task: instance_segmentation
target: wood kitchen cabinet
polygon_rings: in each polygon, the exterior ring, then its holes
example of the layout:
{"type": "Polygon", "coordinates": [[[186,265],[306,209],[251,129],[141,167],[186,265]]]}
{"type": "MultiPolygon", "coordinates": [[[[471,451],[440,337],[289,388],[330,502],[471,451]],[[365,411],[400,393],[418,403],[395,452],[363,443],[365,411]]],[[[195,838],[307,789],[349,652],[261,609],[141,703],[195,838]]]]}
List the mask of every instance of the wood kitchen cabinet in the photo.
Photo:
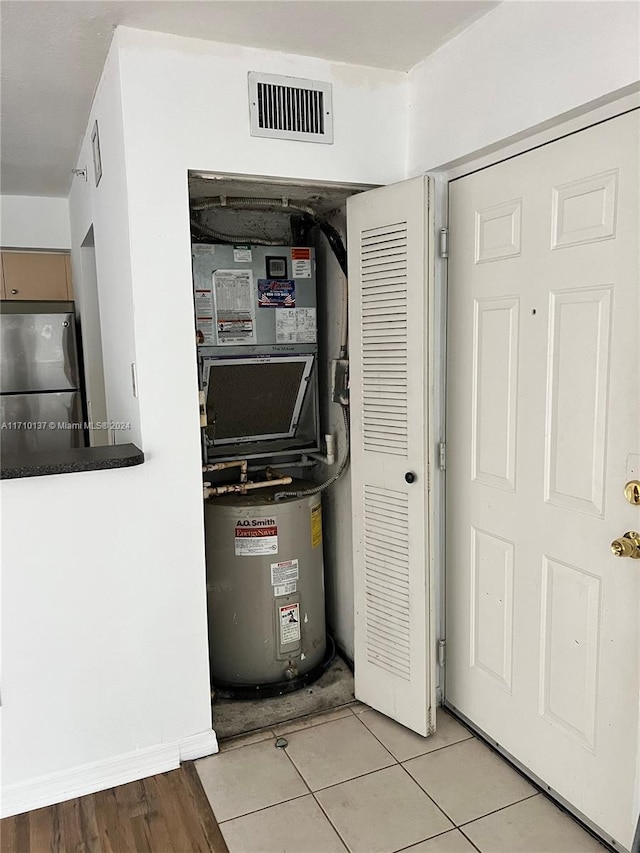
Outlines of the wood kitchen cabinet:
{"type": "Polygon", "coordinates": [[[13,300],[39,300],[52,301],[73,299],[73,293],[71,277],[70,257],[68,253],[22,252],[3,251],[1,255],[2,267],[2,299],[13,300]]]}

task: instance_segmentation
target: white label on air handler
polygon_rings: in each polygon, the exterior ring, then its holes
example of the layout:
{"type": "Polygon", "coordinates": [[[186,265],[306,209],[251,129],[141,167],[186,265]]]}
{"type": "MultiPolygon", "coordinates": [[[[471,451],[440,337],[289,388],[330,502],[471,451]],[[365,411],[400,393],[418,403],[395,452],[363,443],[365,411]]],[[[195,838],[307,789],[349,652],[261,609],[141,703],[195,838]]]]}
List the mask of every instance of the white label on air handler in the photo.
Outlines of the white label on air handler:
{"type": "Polygon", "coordinates": [[[286,605],[279,607],[280,639],[282,645],[299,641],[301,636],[300,631],[300,625],[299,602],[294,604],[286,605]]]}
{"type": "Polygon", "coordinates": [[[252,251],[250,247],[246,246],[234,246],[233,253],[234,263],[252,263],[252,251]]]}
{"type": "Polygon", "coordinates": [[[278,553],[278,542],[277,527],[274,519],[257,519],[240,519],[235,525],[235,556],[255,556],[278,553]]]}

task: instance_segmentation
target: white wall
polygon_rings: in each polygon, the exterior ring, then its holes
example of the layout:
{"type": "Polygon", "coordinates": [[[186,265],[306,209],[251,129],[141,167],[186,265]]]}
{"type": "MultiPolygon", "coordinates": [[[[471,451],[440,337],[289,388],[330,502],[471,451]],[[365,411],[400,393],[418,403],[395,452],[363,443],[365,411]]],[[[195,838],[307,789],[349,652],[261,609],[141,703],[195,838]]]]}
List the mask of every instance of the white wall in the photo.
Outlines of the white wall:
{"type": "Polygon", "coordinates": [[[8,248],[27,248],[69,250],[71,246],[68,199],[62,198],[1,195],[0,200],[0,246],[8,248]]]}
{"type": "Polygon", "coordinates": [[[630,85],[640,79],[640,5],[635,2],[525,2],[503,2],[410,72],[408,174],[415,175],[466,156],[630,85]]]}
{"type": "Polygon", "coordinates": [[[74,179],[70,200],[73,258],[78,264],[80,247],[93,223],[109,418],[131,422],[132,429],[117,441],[135,441],[144,448],[146,463],[136,468],[3,482],[4,643],[12,650],[3,672],[3,812],[7,814],[166,769],[182,757],[213,751],[208,675],[200,438],[192,298],[187,169],[196,169],[383,184],[404,177],[406,139],[405,75],[124,29],[117,32],[93,106],[78,165],[89,165],[89,180],[74,179]],[[331,146],[252,139],[248,132],[246,76],[250,69],[330,80],[334,86],[336,142],[331,146]],[[104,177],[97,189],[93,182],[90,137],[94,119],[99,119],[104,177]],[[130,363],[137,362],[139,398],[131,396],[130,363]]]}

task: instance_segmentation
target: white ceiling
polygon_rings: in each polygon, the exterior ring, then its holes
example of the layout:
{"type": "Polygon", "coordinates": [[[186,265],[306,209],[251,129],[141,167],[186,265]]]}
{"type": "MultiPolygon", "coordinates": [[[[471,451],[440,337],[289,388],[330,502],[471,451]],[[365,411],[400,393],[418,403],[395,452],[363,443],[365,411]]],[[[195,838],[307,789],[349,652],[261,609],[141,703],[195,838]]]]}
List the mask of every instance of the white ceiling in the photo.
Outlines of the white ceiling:
{"type": "Polygon", "coordinates": [[[93,95],[103,66],[115,25],[127,26],[395,70],[407,70],[498,4],[479,0],[313,0],[206,0],[4,0],[0,1],[2,98],[0,103],[1,193],[19,195],[66,196],[93,95]]]}

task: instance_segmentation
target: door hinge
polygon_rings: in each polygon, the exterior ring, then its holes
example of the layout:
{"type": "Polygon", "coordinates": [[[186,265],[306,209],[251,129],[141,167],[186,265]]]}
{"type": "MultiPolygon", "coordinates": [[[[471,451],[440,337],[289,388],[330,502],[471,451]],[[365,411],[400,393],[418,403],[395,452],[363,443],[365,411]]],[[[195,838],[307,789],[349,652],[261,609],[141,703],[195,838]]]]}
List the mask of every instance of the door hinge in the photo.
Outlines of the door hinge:
{"type": "Polygon", "coordinates": [[[448,240],[449,232],[448,227],[440,228],[439,241],[439,253],[440,257],[445,259],[448,258],[448,240]]]}
{"type": "Polygon", "coordinates": [[[444,471],[446,468],[446,442],[440,441],[438,446],[438,450],[439,468],[444,471]]]}
{"type": "Polygon", "coordinates": [[[437,641],[437,653],[438,665],[442,667],[445,665],[445,649],[446,643],[445,639],[441,639],[437,641]]]}

